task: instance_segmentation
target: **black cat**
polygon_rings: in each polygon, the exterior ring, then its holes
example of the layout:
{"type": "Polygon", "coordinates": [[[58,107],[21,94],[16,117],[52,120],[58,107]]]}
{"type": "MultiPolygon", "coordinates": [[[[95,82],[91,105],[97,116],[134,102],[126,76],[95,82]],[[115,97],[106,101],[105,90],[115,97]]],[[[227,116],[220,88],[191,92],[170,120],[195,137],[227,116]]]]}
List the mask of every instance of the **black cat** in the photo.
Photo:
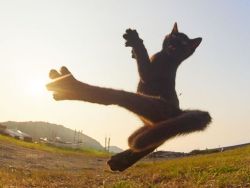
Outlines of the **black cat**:
{"type": "Polygon", "coordinates": [[[205,129],[211,120],[209,113],[196,110],[180,110],[179,103],[175,88],[175,79],[177,69],[181,62],[190,56],[200,44],[202,38],[190,39],[184,34],[179,32],[175,23],[173,30],[164,40],[162,50],[149,58],[147,51],[142,41],[135,30],[128,29],[124,35],[126,42],[126,46],[132,47],[132,57],[136,59],[140,78],[138,86],[137,93],[132,93],[124,91],[98,87],[86,84],[75,79],[66,67],[62,67],[60,72],[53,70],[50,71],[50,77],[55,80],[47,86],[48,90],[54,91],[54,98],[57,100],[79,100],[108,105],[114,104],[125,108],[137,114],[142,120],[144,125],[133,133],[128,140],[130,149],[113,156],[108,162],[111,169],[114,170],[122,171],[134,164],[137,161],[154,150],[168,139],[181,134],[186,134],[195,131],[200,131],[205,129]]]}

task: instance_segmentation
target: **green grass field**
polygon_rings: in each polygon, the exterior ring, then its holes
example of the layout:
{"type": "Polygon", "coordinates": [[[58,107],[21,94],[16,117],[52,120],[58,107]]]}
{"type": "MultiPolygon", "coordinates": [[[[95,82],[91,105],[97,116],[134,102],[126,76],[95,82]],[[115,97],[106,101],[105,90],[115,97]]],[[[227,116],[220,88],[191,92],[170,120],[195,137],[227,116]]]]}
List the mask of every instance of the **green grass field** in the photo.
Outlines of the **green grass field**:
{"type": "Polygon", "coordinates": [[[144,160],[138,163],[124,172],[111,172],[106,165],[107,156],[93,153],[89,156],[90,150],[86,155],[84,151],[76,151],[61,149],[43,145],[36,145],[0,136],[0,151],[6,155],[0,155],[0,187],[65,187],[111,187],[120,188],[149,187],[153,188],[164,187],[242,187],[250,187],[250,146],[219,153],[196,156],[169,160],[144,160]],[[31,153],[40,159],[33,160],[27,153],[31,153]],[[22,154],[22,150],[27,154],[22,154]]]}
{"type": "Polygon", "coordinates": [[[139,164],[136,169],[137,173],[140,168],[148,169],[142,174],[150,172],[156,176],[156,178],[152,180],[157,183],[162,181],[163,179],[166,185],[172,184],[172,186],[181,187],[246,187],[250,187],[250,146],[220,153],[199,156],[189,157],[161,162],[151,162],[139,164]]]}

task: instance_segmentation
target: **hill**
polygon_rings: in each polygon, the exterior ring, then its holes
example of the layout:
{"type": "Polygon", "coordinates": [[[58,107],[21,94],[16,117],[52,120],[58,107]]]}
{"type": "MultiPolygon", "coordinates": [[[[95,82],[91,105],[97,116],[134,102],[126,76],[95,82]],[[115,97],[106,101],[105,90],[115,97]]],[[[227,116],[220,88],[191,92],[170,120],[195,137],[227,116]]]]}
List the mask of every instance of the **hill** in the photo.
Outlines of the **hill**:
{"type": "Polygon", "coordinates": [[[100,143],[94,139],[82,133],[75,132],[74,130],[67,128],[62,125],[53,124],[45,122],[31,122],[33,121],[25,122],[19,122],[10,121],[6,122],[0,123],[5,126],[9,129],[17,129],[32,136],[33,140],[38,140],[41,138],[46,138],[53,141],[54,140],[60,138],[60,141],[62,141],[66,143],[79,143],[80,141],[80,147],[83,148],[93,148],[98,150],[102,150],[104,149],[100,143]]]}
{"type": "Polygon", "coordinates": [[[110,146],[109,149],[110,152],[113,153],[119,153],[123,151],[124,150],[116,146],[110,146]]]}

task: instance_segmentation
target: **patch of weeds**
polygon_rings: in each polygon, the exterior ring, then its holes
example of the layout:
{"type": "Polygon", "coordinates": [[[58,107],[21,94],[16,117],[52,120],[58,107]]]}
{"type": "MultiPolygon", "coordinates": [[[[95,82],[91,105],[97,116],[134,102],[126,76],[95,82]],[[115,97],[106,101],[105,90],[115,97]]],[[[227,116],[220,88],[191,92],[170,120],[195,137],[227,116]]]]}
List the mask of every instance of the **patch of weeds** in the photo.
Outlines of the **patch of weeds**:
{"type": "Polygon", "coordinates": [[[231,173],[239,170],[240,169],[235,167],[229,166],[221,166],[223,167],[216,168],[211,171],[214,172],[216,174],[220,174],[231,173]]]}
{"type": "Polygon", "coordinates": [[[114,188],[133,188],[133,186],[131,185],[132,184],[126,181],[120,181],[116,183],[111,187],[114,188]]]}

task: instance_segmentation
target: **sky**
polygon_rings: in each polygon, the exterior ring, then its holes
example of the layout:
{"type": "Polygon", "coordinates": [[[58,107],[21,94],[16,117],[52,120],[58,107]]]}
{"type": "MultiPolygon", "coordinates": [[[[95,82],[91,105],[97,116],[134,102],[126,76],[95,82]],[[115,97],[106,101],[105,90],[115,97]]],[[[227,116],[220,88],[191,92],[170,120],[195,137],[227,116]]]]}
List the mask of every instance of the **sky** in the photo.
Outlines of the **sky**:
{"type": "Polygon", "coordinates": [[[191,38],[202,37],[203,41],[194,54],[182,63],[177,72],[176,85],[177,93],[183,93],[179,98],[181,109],[197,109],[209,111],[214,120],[206,131],[175,138],[167,142],[158,149],[186,152],[196,149],[201,149],[232,145],[250,142],[250,120],[249,116],[250,108],[250,61],[250,21],[250,1],[246,0],[235,1],[233,0],[209,1],[189,0],[191,1],[171,0],[147,1],[140,0],[136,1],[132,0],[123,1],[111,0],[104,1],[95,0],[0,0],[0,122],[7,121],[43,121],[52,123],[61,124],[72,129],[81,130],[104,145],[105,137],[111,137],[111,144],[127,149],[127,137],[142,124],[136,116],[124,109],[114,106],[105,106],[77,101],[65,101],[57,102],[53,100],[51,94],[45,89],[45,85],[49,82],[48,73],[51,68],[58,69],[62,66],[67,66],[77,79],[89,84],[135,92],[137,84],[139,79],[135,60],[131,58],[131,49],[125,48],[122,36],[127,28],[137,29],[139,34],[151,55],[160,50],[164,36],[171,32],[174,22],[178,23],[179,31],[185,33],[191,38]]]}

